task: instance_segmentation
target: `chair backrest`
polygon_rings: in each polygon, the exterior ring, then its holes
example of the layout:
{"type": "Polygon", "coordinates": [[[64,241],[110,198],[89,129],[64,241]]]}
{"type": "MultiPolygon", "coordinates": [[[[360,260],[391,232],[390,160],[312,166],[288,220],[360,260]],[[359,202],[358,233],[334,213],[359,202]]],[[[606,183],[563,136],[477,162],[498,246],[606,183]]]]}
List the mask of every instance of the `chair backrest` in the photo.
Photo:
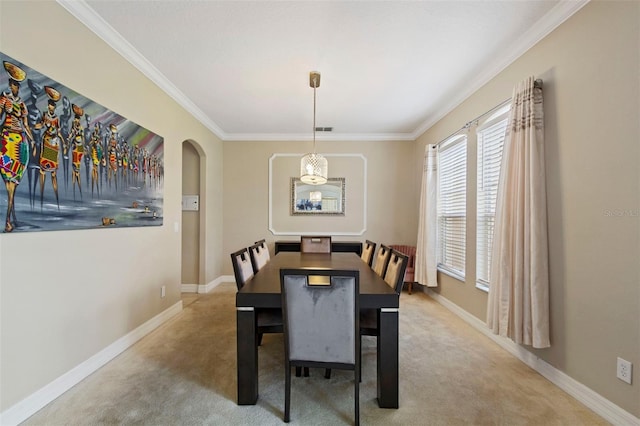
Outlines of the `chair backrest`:
{"type": "Polygon", "coordinates": [[[391,252],[391,250],[387,245],[381,244],[378,250],[373,268],[374,270],[379,276],[384,277],[385,275],[391,252]]]}
{"type": "Polygon", "coordinates": [[[271,255],[269,252],[269,248],[267,245],[267,240],[263,239],[259,241],[257,241],[253,244],[259,244],[264,250],[266,252],[267,260],[271,259],[271,255]]]}
{"type": "Polygon", "coordinates": [[[238,290],[240,290],[249,279],[253,277],[254,273],[253,267],[251,262],[249,253],[246,247],[231,254],[231,259],[234,271],[235,278],[238,290]]]}
{"type": "Polygon", "coordinates": [[[376,245],[376,243],[369,240],[366,240],[363,246],[362,252],[361,259],[370,266],[372,266],[373,259],[375,251],[376,245]]]}
{"type": "Polygon", "coordinates": [[[280,274],[285,346],[285,356],[292,361],[308,361],[352,365],[357,366],[359,350],[359,271],[353,270],[281,269],[280,274]]]}
{"type": "Polygon", "coordinates": [[[393,288],[397,294],[400,294],[404,281],[405,272],[408,262],[408,256],[396,250],[391,250],[391,252],[384,277],[384,281],[392,288],[393,288]]]}
{"type": "Polygon", "coordinates": [[[331,253],[331,236],[301,236],[301,244],[300,251],[303,253],[331,253]]]}
{"type": "Polygon", "coordinates": [[[405,245],[390,245],[389,247],[394,250],[396,250],[408,256],[409,258],[407,268],[413,268],[415,263],[416,247],[417,246],[405,245]]]}
{"type": "Polygon", "coordinates": [[[416,246],[406,245],[390,245],[389,247],[402,253],[408,256],[407,266],[405,271],[404,280],[406,282],[412,283],[415,279],[415,266],[416,250],[416,246]]]}
{"type": "Polygon", "coordinates": [[[255,244],[249,247],[249,252],[253,269],[254,274],[267,264],[270,259],[269,253],[267,248],[264,244],[255,244]]]}

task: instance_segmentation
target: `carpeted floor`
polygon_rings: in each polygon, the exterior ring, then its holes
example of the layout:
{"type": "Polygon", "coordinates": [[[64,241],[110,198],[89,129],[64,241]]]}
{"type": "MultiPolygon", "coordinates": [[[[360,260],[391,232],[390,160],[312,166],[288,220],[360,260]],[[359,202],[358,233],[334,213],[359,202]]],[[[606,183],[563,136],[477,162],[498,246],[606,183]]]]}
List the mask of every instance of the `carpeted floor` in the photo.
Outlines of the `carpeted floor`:
{"type": "MultiPolygon", "coordinates": [[[[266,335],[259,350],[260,397],[256,406],[236,406],[236,368],[235,283],[224,283],[205,295],[185,297],[185,307],[182,312],[30,418],[24,425],[278,425],[282,423],[284,396],[283,335],[266,335]]],[[[400,305],[400,409],[379,409],[376,400],[376,355],[374,338],[363,338],[363,376],[360,393],[361,423],[365,425],[604,425],[608,423],[424,294],[402,294],[400,305]]],[[[353,373],[334,370],[330,380],[325,380],[321,370],[312,370],[309,378],[293,378],[291,420],[293,424],[318,425],[352,424],[353,420],[353,373]]]]}

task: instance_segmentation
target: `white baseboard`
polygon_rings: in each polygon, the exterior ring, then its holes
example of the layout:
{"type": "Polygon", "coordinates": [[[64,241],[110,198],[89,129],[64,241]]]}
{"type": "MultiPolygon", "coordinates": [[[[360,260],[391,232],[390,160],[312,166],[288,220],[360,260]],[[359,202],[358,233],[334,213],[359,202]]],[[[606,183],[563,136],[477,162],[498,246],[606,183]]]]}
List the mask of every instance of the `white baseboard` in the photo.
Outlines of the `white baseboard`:
{"type": "Polygon", "coordinates": [[[222,283],[227,282],[235,282],[235,277],[230,275],[226,276],[223,275],[219,277],[205,285],[193,284],[181,284],[181,293],[193,293],[204,294],[209,292],[222,283]]]}
{"type": "Polygon", "coordinates": [[[181,284],[181,293],[199,293],[198,289],[199,289],[200,286],[197,284],[181,284]]]}
{"type": "Polygon", "coordinates": [[[75,385],[113,359],[125,350],[178,313],[183,309],[181,300],[119,339],[104,349],[18,403],[6,410],[0,414],[0,425],[5,426],[16,425],[24,421],[75,385]]]}
{"type": "Polygon", "coordinates": [[[423,286],[418,286],[428,295],[503,348],[557,386],[575,398],[597,414],[614,425],[621,426],[625,425],[634,426],[640,426],[640,419],[603,397],[597,393],[541,359],[509,339],[496,335],[480,320],[449,300],[430,289],[423,286]]]}

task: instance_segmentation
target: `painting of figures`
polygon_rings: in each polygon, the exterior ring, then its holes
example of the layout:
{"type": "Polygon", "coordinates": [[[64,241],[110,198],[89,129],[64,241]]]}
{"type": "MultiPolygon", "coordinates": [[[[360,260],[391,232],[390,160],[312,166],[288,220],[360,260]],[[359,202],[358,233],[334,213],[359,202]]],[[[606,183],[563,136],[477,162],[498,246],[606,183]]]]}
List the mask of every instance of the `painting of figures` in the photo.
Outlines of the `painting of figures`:
{"type": "Polygon", "coordinates": [[[4,220],[3,233],[11,233],[119,227],[162,226],[163,182],[163,138],[53,80],[24,64],[0,52],[0,60],[3,66],[0,73],[0,171],[5,189],[4,194],[0,193],[0,217],[4,220]]]}

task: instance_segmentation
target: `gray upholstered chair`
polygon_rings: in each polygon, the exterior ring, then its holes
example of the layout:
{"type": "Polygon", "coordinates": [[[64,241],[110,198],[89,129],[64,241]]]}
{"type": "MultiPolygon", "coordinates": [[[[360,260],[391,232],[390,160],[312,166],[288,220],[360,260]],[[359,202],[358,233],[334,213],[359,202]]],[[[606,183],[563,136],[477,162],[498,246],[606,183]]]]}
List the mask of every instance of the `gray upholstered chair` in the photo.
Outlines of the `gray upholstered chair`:
{"type": "Polygon", "coordinates": [[[331,253],[331,236],[301,236],[301,245],[300,249],[301,253],[331,253]]]}
{"type": "Polygon", "coordinates": [[[375,254],[376,243],[369,240],[366,240],[363,246],[361,257],[361,259],[371,267],[373,263],[374,254],[375,254]]]}
{"type": "Polygon", "coordinates": [[[359,380],[360,368],[359,343],[359,272],[350,270],[282,269],[280,272],[282,305],[284,325],[285,357],[285,399],[284,422],[290,422],[291,367],[321,367],[333,369],[354,370],[354,397],[355,423],[359,425],[359,380]]]}
{"type": "Polygon", "coordinates": [[[390,256],[391,250],[387,245],[381,244],[376,255],[375,260],[373,267],[374,270],[379,276],[384,277],[385,275],[390,256]]]}
{"type": "MultiPolygon", "coordinates": [[[[258,341],[258,345],[261,345],[263,333],[283,333],[282,317],[282,313],[280,309],[261,308],[256,310],[258,341]]],[[[247,281],[253,277],[254,271],[249,252],[246,247],[231,254],[231,258],[236,282],[239,291],[247,281]]]]}
{"type": "Polygon", "coordinates": [[[269,253],[265,243],[261,244],[257,243],[251,246],[248,249],[250,256],[254,274],[267,264],[270,259],[269,253]]]}
{"type": "MultiPolygon", "coordinates": [[[[388,262],[383,279],[399,296],[403,286],[405,272],[408,262],[408,256],[396,250],[390,250],[388,262]]],[[[359,317],[360,321],[360,336],[378,336],[377,313],[376,309],[361,309],[359,317]]]]}

